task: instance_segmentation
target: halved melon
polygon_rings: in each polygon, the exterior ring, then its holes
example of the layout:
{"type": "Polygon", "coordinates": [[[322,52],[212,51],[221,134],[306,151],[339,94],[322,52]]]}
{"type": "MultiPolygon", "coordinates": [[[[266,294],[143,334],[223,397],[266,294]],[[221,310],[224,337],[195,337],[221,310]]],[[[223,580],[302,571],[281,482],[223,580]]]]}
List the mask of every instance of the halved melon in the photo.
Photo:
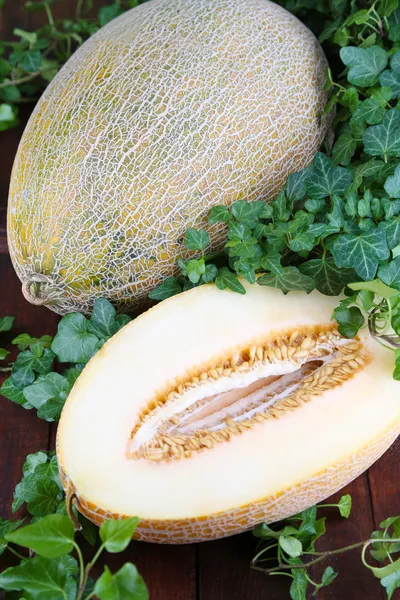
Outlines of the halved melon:
{"type": "Polygon", "coordinates": [[[213,284],[197,288],[160,303],[122,329],[92,359],[79,378],[66,403],[59,426],[57,450],[63,484],[83,514],[99,525],[106,518],[136,515],[142,519],[135,535],[140,539],[153,542],[182,543],[216,538],[244,531],[260,521],[275,522],[320,501],[360,474],[387,449],[400,431],[400,384],[392,379],[392,353],[377,343],[364,331],[353,341],[340,336],[330,316],[338,300],[316,293],[293,292],[286,296],[276,289],[246,285],[246,296],[218,290],[213,284]]]}

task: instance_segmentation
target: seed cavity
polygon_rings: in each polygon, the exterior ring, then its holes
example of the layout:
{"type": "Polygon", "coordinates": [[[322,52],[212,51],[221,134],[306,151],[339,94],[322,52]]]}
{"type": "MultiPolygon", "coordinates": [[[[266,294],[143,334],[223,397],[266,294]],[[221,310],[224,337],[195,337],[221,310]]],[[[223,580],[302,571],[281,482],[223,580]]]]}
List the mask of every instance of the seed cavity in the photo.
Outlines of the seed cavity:
{"type": "Polygon", "coordinates": [[[276,337],[270,337],[242,349],[237,349],[221,359],[196,368],[184,379],[178,381],[152,398],[141,413],[132,431],[127,453],[130,459],[144,459],[157,462],[189,458],[193,452],[200,452],[215,447],[218,443],[228,442],[233,436],[240,435],[269,419],[277,419],[327,390],[340,385],[364,368],[369,358],[359,339],[349,340],[341,337],[333,323],[326,326],[311,326],[289,331],[276,337]]]}

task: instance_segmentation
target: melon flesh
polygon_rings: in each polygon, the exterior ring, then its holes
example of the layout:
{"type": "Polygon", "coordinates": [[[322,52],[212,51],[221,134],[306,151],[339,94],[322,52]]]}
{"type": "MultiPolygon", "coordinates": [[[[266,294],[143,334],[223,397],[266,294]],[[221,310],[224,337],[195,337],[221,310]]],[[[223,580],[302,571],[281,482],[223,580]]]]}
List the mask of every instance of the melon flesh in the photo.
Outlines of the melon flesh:
{"type": "Polygon", "coordinates": [[[101,349],[82,372],[65,405],[58,430],[57,450],[63,484],[67,491],[74,494],[78,508],[97,524],[110,517],[138,516],[141,520],[136,534],[139,539],[158,542],[183,543],[216,538],[244,531],[259,522],[280,520],[326,498],[362,472],[385,451],[398,434],[400,425],[399,383],[392,379],[393,353],[374,341],[364,329],[356,340],[342,339],[330,317],[338,299],[315,293],[292,292],[285,296],[278,290],[245,284],[247,293],[243,296],[208,285],[197,288],[160,303],[126,326],[101,349]],[[194,438],[200,446],[197,450],[186,450],[194,438]],[[228,439],[218,439],[220,431],[232,431],[228,439]]]}
{"type": "MultiPolygon", "coordinates": [[[[327,64],[323,51],[312,33],[290,13],[268,0],[153,0],[127,12],[107,25],[82,46],[49,85],[36,107],[24,133],[14,165],[9,197],[8,230],[10,254],[28,300],[45,305],[62,314],[74,310],[88,311],[96,297],[107,297],[124,310],[142,305],[149,291],[174,272],[177,257],[189,255],[182,242],[187,227],[205,227],[209,211],[215,204],[229,205],[240,199],[272,199],[280,190],[288,175],[308,165],[324,138],[329,120],[321,118],[328,95],[323,91],[327,64]]],[[[222,246],[224,225],[215,224],[211,231],[212,249],[222,246]]]]}

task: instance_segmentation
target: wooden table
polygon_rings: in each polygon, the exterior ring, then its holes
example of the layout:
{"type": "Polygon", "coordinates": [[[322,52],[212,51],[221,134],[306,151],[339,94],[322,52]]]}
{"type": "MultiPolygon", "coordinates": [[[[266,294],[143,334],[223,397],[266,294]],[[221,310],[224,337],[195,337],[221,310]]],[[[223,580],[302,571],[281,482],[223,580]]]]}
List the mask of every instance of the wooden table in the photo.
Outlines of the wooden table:
{"type": "MultiPolygon", "coordinates": [[[[133,542],[123,555],[107,556],[107,563],[113,570],[126,560],[134,561],[143,575],[150,590],[150,600],[282,600],[289,598],[288,579],[277,577],[267,579],[264,575],[250,570],[249,565],[257,543],[250,533],[218,541],[185,546],[162,546],[133,542]]],[[[321,541],[320,549],[331,549],[365,539],[384,517],[400,514],[400,468],[397,462],[400,458],[400,442],[397,442],[371,469],[347,487],[342,493],[351,493],[353,500],[352,516],[346,521],[340,518],[335,510],[326,509],[328,532],[321,541]]],[[[25,301],[21,293],[19,281],[14,272],[7,252],[6,233],[6,208],[9,180],[13,159],[28,113],[24,111],[20,127],[0,134],[0,315],[16,315],[16,333],[28,332],[33,335],[55,334],[58,317],[45,308],[32,306],[25,301]]],[[[54,448],[55,426],[37,418],[34,411],[28,411],[1,397],[0,402],[0,515],[4,518],[16,518],[10,513],[13,491],[21,476],[21,469],[26,455],[39,450],[54,448]]],[[[362,567],[358,552],[334,558],[330,563],[340,574],[335,583],[318,593],[317,600],[383,600],[385,596],[379,582],[362,567]]],[[[38,15],[21,13],[22,0],[6,0],[3,19],[0,23],[2,39],[9,39],[13,28],[17,26],[29,29],[33,18],[37,24],[38,15]]],[[[75,4],[74,0],[66,0],[56,7],[59,15],[66,16],[75,4]]],[[[265,457],[266,468],[273,457],[265,457]]]]}

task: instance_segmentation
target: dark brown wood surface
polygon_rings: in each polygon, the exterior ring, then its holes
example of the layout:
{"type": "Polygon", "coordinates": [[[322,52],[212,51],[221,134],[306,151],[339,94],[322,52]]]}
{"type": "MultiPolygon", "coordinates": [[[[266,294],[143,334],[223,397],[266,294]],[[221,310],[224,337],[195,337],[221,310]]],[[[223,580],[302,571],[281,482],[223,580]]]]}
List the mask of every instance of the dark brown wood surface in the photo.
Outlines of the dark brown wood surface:
{"type": "MultiPolygon", "coordinates": [[[[134,561],[147,582],[152,600],[283,600],[289,598],[289,579],[282,577],[268,578],[249,569],[249,563],[257,544],[250,533],[223,540],[196,545],[180,546],[163,546],[134,542],[122,556],[107,556],[107,563],[113,570],[126,560],[134,561]]],[[[384,517],[400,513],[400,443],[398,442],[366,473],[342,491],[351,493],[353,500],[353,512],[348,520],[341,519],[335,510],[327,509],[328,534],[321,540],[320,549],[331,549],[365,539],[384,517]]],[[[27,110],[22,115],[21,126],[0,134],[0,315],[16,315],[16,333],[28,332],[33,335],[54,334],[58,317],[45,308],[34,307],[26,302],[21,294],[19,281],[14,272],[7,252],[6,235],[6,209],[9,180],[14,155],[28,114],[27,110]]],[[[13,490],[21,475],[21,470],[26,454],[54,447],[54,427],[37,418],[33,411],[28,411],[0,397],[0,517],[12,519],[11,506],[13,490]]],[[[317,600],[383,600],[385,596],[378,582],[362,567],[358,552],[354,552],[333,559],[330,564],[340,573],[334,584],[318,593],[317,600]]],[[[7,0],[0,22],[1,39],[9,39],[15,26],[29,29],[37,15],[28,15],[21,10],[24,0],[7,0]]],[[[55,7],[59,15],[73,14],[75,0],[64,0],[55,7]]],[[[265,456],[266,469],[273,457],[265,456]]],[[[338,493],[331,501],[340,498],[338,493]]]]}

